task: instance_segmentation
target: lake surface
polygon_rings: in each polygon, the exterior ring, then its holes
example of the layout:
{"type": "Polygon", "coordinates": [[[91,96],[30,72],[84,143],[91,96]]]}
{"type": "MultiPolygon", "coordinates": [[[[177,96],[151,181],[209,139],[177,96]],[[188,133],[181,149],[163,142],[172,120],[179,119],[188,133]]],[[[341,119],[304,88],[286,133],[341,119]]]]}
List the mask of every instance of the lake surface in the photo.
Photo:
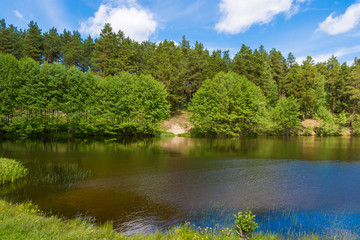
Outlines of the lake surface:
{"type": "Polygon", "coordinates": [[[14,202],[31,201],[43,209],[67,218],[79,217],[94,218],[97,223],[112,221],[116,230],[129,234],[166,229],[174,225],[190,222],[200,226],[219,227],[232,227],[234,213],[250,209],[255,213],[262,231],[299,232],[305,231],[338,236],[345,234],[358,236],[360,223],[360,138],[340,137],[317,138],[313,137],[265,137],[234,139],[204,139],[176,137],[172,138],[120,140],[114,141],[77,140],[59,141],[0,141],[0,156],[17,159],[28,167],[32,176],[16,183],[3,186],[0,190],[1,197],[14,202]]]}

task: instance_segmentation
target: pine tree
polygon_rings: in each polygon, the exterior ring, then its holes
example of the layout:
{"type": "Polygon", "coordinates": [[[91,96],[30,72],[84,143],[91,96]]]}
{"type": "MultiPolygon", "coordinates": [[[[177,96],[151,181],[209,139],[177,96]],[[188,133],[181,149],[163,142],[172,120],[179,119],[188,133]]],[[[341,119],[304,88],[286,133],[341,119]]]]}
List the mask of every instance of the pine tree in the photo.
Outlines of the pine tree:
{"type": "Polygon", "coordinates": [[[81,63],[81,70],[84,72],[86,72],[92,69],[91,59],[92,59],[95,47],[95,45],[91,36],[89,35],[85,41],[83,41],[83,57],[81,63]]]}
{"type": "Polygon", "coordinates": [[[182,78],[184,71],[184,65],[182,61],[181,47],[175,45],[174,41],[168,41],[166,40],[156,45],[148,46],[148,50],[146,56],[149,57],[147,64],[147,73],[151,74],[155,79],[163,83],[168,93],[168,99],[173,109],[179,109],[186,102],[185,87],[184,81],[182,78]]]}
{"type": "Polygon", "coordinates": [[[31,57],[33,59],[38,62],[40,62],[42,58],[43,48],[43,39],[41,33],[41,31],[38,26],[36,22],[31,21],[28,26],[29,28],[26,33],[25,40],[24,38],[24,43],[23,56],[27,57],[31,57]]]}
{"type": "Polygon", "coordinates": [[[61,40],[56,28],[53,28],[44,34],[44,62],[48,63],[59,62],[60,60],[61,40]]]}
{"type": "Polygon", "coordinates": [[[287,69],[288,69],[293,66],[296,62],[296,59],[294,55],[292,55],[294,54],[290,52],[288,55],[287,59],[286,60],[287,69]]]}
{"type": "Polygon", "coordinates": [[[355,65],[351,72],[350,79],[348,80],[350,80],[347,84],[346,88],[346,92],[349,96],[349,97],[351,104],[350,109],[352,113],[352,115],[359,113],[360,92],[360,65],[358,64],[356,65],[355,65]]]}
{"type": "Polygon", "coordinates": [[[229,67],[228,66],[228,59],[222,57],[222,51],[220,50],[214,50],[211,55],[212,56],[208,57],[207,64],[206,68],[205,73],[206,78],[212,79],[217,73],[222,72],[227,72],[229,67]]]}
{"type": "Polygon", "coordinates": [[[117,34],[117,51],[116,55],[117,55],[115,63],[115,71],[118,73],[122,71],[124,71],[134,73],[138,72],[138,58],[140,57],[140,60],[142,54],[137,51],[136,48],[139,45],[128,37],[126,39],[125,36],[123,32],[119,31],[117,34]],[[140,54],[140,56],[135,56],[137,55],[135,54],[140,54]]]}
{"type": "Polygon", "coordinates": [[[326,103],[326,99],[323,98],[326,96],[325,89],[326,79],[318,72],[312,57],[308,56],[306,60],[304,60],[302,65],[299,79],[297,79],[296,85],[293,85],[292,90],[296,99],[297,99],[299,103],[301,108],[301,112],[303,113],[303,117],[312,117],[317,110],[319,106],[326,103]]]}
{"type": "Polygon", "coordinates": [[[286,61],[281,52],[276,50],[277,49],[272,49],[270,52],[269,56],[270,58],[270,64],[271,66],[273,79],[274,79],[278,87],[278,95],[279,97],[283,96],[283,88],[282,83],[284,78],[286,74],[286,61]]]}
{"type": "Polygon", "coordinates": [[[68,67],[72,66],[81,67],[81,65],[83,57],[83,45],[81,37],[79,32],[78,31],[74,31],[69,40],[65,45],[63,49],[63,54],[62,56],[64,65],[68,67]]]}
{"type": "Polygon", "coordinates": [[[339,63],[335,56],[333,56],[327,61],[326,68],[327,70],[325,76],[328,84],[329,98],[329,102],[330,110],[333,114],[335,112],[337,100],[339,98],[341,98],[341,88],[344,87],[339,77],[340,75],[341,68],[339,63]]]}
{"type": "Polygon", "coordinates": [[[23,33],[22,31],[18,31],[17,28],[12,25],[6,27],[6,24],[4,19],[3,18],[0,22],[0,52],[8,54],[12,54],[14,56],[19,60],[22,56],[23,42],[23,33]]]}
{"type": "Polygon", "coordinates": [[[253,70],[250,76],[250,80],[254,83],[261,88],[268,102],[271,106],[275,106],[276,102],[278,98],[278,90],[277,85],[275,81],[272,76],[272,70],[270,66],[270,59],[268,54],[262,45],[259,48],[254,50],[252,60],[253,70]]]}
{"type": "Polygon", "coordinates": [[[351,112],[352,110],[350,109],[352,104],[350,100],[350,96],[348,92],[347,91],[347,87],[350,83],[351,85],[351,66],[350,68],[346,63],[346,62],[341,65],[341,69],[339,77],[340,80],[344,85],[342,89],[342,95],[340,99],[338,99],[340,104],[338,104],[342,110],[343,108],[345,112],[351,112]]]}
{"type": "Polygon", "coordinates": [[[111,26],[107,23],[101,31],[100,38],[95,41],[95,47],[92,62],[94,69],[92,69],[100,75],[100,76],[105,77],[110,75],[114,75],[116,71],[116,65],[117,49],[119,45],[118,43],[118,39],[116,35],[112,30],[111,26]]]}
{"type": "Polygon", "coordinates": [[[185,84],[186,84],[185,90],[187,97],[187,98],[188,103],[193,96],[193,95],[200,87],[202,83],[206,78],[205,73],[204,75],[208,57],[208,51],[204,50],[204,46],[200,43],[196,41],[194,49],[190,49],[188,57],[187,66],[185,69],[186,75],[185,80],[186,80],[185,84]]]}
{"type": "Polygon", "coordinates": [[[240,51],[236,54],[232,62],[231,66],[231,70],[240,75],[244,75],[248,79],[251,81],[253,80],[252,78],[253,70],[254,72],[253,65],[253,57],[252,50],[247,46],[243,44],[242,45],[240,51]]]}

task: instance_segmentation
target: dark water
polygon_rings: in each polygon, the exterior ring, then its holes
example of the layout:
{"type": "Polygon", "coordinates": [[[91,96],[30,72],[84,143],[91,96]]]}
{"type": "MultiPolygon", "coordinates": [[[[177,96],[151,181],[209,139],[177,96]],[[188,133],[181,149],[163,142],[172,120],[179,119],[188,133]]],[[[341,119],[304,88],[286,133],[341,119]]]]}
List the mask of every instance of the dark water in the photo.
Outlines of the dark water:
{"type": "Polygon", "coordinates": [[[0,196],[12,201],[32,201],[44,209],[68,218],[76,216],[96,218],[96,222],[112,221],[116,229],[127,234],[165,229],[187,221],[202,226],[231,227],[233,220],[233,214],[241,210],[251,209],[255,213],[263,231],[300,232],[304,231],[332,235],[346,234],[358,236],[360,223],[360,138],[319,138],[307,137],[273,138],[212,139],[174,138],[109,141],[76,140],[62,141],[0,141],[0,156],[18,159],[29,168],[32,176],[15,184],[3,186],[0,191],[0,196]]]}

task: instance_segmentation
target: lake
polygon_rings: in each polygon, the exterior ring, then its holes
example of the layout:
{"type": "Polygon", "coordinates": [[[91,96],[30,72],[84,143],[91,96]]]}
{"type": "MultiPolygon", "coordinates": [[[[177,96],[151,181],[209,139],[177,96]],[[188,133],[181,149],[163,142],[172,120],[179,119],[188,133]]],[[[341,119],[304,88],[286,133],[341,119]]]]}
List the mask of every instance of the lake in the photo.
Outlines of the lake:
{"type": "Polygon", "coordinates": [[[31,176],[12,184],[7,184],[0,189],[0,196],[10,201],[18,202],[31,201],[46,211],[67,218],[78,217],[92,219],[97,223],[112,221],[115,229],[126,234],[144,233],[159,230],[163,230],[175,225],[190,222],[197,226],[220,227],[232,227],[234,213],[250,209],[256,214],[261,230],[287,233],[310,232],[335,236],[358,236],[360,223],[360,138],[350,137],[265,137],[230,139],[176,138],[157,138],[110,140],[22,141],[0,141],[0,156],[19,160],[29,168],[31,176]]]}

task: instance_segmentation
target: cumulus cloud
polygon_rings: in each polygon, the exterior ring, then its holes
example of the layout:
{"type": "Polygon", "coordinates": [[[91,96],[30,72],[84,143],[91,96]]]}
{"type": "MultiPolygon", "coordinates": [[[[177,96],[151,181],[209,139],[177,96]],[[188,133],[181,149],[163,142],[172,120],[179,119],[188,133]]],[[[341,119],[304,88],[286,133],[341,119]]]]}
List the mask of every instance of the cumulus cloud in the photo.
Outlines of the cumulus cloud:
{"type": "Polygon", "coordinates": [[[98,36],[106,23],[110,23],[113,29],[116,33],[119,30],[123,31],[125,35],[137,41],[143,41],[148,40],[150,36],[154,33],[157,27],[157,23],[154,19],[154,15],[150,12],[142,8],[133,0],[125,2],[121,1],[121,4],[116,5],[110,2],[103,4],[101,4],[94,16],[89,18],[85,21],[81,22],[79,31],[85,34],[89,34],[94,37],[98,36]]]}
{"type": "MultiPolygon", "coordinates": [[[[326,62],[330,57],[334,56],[338,58],[343,57],[356,53],[360,52],[360,45],[356,45],[358,46],[339,48],[341,49],[336,50],[336,51],[323,54],[321,54],[314,56],[313,57],[315,63],[326,62]]],[[[296,60],[300,65],[305,59],[306,61],[306,57],[304,56],[296,59],[296,60]]]]}
{"type": "Polygon", "coordinates": [[[24,17],[23,16],[19,11],[15,10],[14,12],[15,16],[21,20],[24,20],[24,17]]]}
{"type": "Polygon", "coordinates": [[[359,23],[360,19],[360,4],[359,2],[349,6],[344,14],[336,17],[334,17],[334,13],[330,14],[326,19],[325,21],[320,23],[318,29],[319,31],[323,31],[330,35],[335,35],[347,32],[354,28],[359,23]]]}
{"type": "Polygon", "coordinates": [[[223,32],[227,33],[234,34],[247,31],[252,25],[257,24],[265,24],[271,22],[276,15],[283,13],[288,17],[289,17],[298,12],[300,4],[305,2],[309,0],[250,0],[252,1],[244,0],[221,0],[219,7],[222,17],[220,21],[215,25],[215,29],[219,32],[223,32]]]}
{"type": "MultiPolygon", "coordinates": [[[[173,40],[166,40],[169,42],[173,42],[175,46],[179,46],[179,43],[173,40]]],[[[157,42],[156,43],[157,47],[158,46],[162,43],[163,43],[163,41],[159,41],[157,42]]]]}

